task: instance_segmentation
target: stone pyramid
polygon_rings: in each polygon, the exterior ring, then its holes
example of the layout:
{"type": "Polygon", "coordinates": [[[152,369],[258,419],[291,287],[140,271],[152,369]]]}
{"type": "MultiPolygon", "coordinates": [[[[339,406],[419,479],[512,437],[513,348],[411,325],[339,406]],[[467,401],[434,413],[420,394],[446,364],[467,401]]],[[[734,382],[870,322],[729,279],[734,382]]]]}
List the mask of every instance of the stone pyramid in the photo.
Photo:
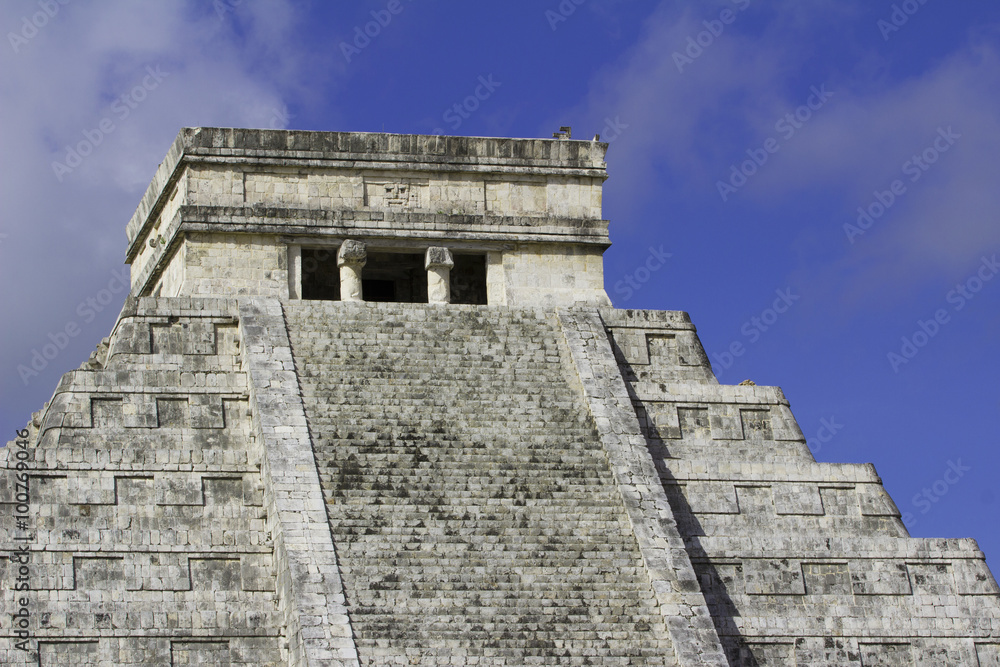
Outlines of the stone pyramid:
{"type": "Polygon", "coordinates": [[[4,514],[0,576],[4,607],[0,662],[5,665],[326,665],[1000,666],[1000,592],[974,540],[910,538],[872,466],[816,463],[780,388],[719,385],[689,317],[681,312],[615,310],[603,290],[602,257],[610,239],[600,206],[607,145],[596,141],[507,139],[199,128],[181,130],[127,228],[132,291],[111,334],[81,368],[66,374],[45,406],[1,453],[4,514]]]}

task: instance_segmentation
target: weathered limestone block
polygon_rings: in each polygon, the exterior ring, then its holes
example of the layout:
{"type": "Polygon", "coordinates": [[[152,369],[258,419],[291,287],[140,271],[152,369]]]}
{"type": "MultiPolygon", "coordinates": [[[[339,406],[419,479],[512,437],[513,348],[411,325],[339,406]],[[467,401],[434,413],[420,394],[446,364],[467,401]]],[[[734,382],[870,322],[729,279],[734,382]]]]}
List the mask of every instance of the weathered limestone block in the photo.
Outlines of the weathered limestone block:
{"type": "Polygon", "coordinates": [[[780,667],[794,664],[794,645],[790,643],[749,643],[736,647],[728,652],[731,657],[732,664],[741,665],[756,665],[760,667],[780,667]]]}
{"type": "Polygon", "coordinates": [[[601,191],[606,175],[604,152],[608,145],[593,141],[564,141],[553,151],[553,141],[386,135],[188,128],[181,131],[128,225],[132,290],[135,295],[259,295],[285,299],[301,298],[301,272],[295,269],[293,246],[335,245],[352,240],[393,249],[439,247],[443,238],[488,257],[487,288],[490,303],[533,305],[611,304],[603,289],[601,255],[608,244],[607,222],[601,219],[601,191]]]}
{"type": "Polygon", "coordinates": [[[810,595],[837,595],[848,596],[852,595],[852,585],[850,569],[848,563],[835,563],[826,562],[822,563],[803,563],[802,565],[805,594],[810,595]]]}
{"type": "Polygon", "coordinates": [[[742,566],[744,577],[744,586],[747,595],[806,595],[801,563],[784,559],[752,558],[743,561],[742,566]]]}
{"type": "Polygon", "coordinates": [[[824,514],[823,504],[818,485],[809,483],[779,483],[772,486],[776,515],[800,515],[815,516],[824,514]]]}
{"type": "Polygon", "coordinates": [[[711,366],[686,312],[674,311],[601,310],[602,314],[626,380],[630,382],[669,382],[718,384],[711,370],[711,366]]]}
{"type": "Polygon", "coordinates": [[[961,595],[975,595],[994,596],[1000,594],[1000,588],[985,563],[981,560],[963,559],[957,559],[952,561],[953,570],[956,581],[956,591],[961,595]]]}
{"type": "MultiPolygon", "coordinates": [[[[245,375],[236,371],[230,355],[235,349],[233,313],[216,302],[146,299],[128,301],[108,345],[108,359],[97,368],[66,374],[48,408],[37,420],[46,427],[32,439],[32,600],[39,652],[22,653],[0,646],[0,663],[60,664],[171,664],[169,640],[152,637],[162,631],[197,642],[208,634],[236,646],[242,633],[260,637],[242,647],[258,651],[245,663],[273,666],[286,663],[278,638],[282,632],[273,612],[275,568],[259,502],[260,472],[250,466],[245,375]],[[157,351],[150,350],[151,325],[161,327],[157,351]],[[227,342],[229,356],[216,354],[220,339],[227,342]],[[220,604],[215,590],[227,586],[225,604],[220,604]]],[[[11,590],[5,569],[0,571],[4,591],[11,590]]]]}
{"type": "Polygon", "coordinates": [[[692,481],[684,485],[684,493],[691,511],[697,514],[738,514],[740,510],[737,498],[737,490],[731,482],[706,482],[692,481]]]}
{"type": "Polygon", "coordinates": [[[171,641],[170,649],[171,659],[171,667],[175,667],[183,665],[229,665],[233,664],[228,641],[201,641],[197,642],[189,641],[171,641]]]}
{"type": "Polygon", "coordinates": [[[912,590],[909,577],[909,572],[905,561],[867,559],[862,561],[851,561],[850,566],[852,582],[853,595],[878,595],[882,596],[897,595],[912,595],[912,590]]]}
{"type": "Polygon", "coordinates": [[[38,651],[40,656],[37,664],[56,667],[67,667],[81,665],[97,665],[100,658],[99,646],[97,641],[78,641],[52,642],[44,641],[39,643],[38,651]]]}
{"type": "Polygon", "coordinates": [[[1000,667],[1000,642],[994,643],[976,643],[976,653],[980,667],[1000,667]]]}
{"type": "Polygon", "coordinates": [[[849,516],[853,517],[860,516],[860,506],[858,500],[858,495],[854,486],[837,486],[824,486],[819,489],[825,516],[849,516]]]}
{"type": "Polygon", "coordinates": [[[855,488],[862,515],[870,516],[901,517],[900,512],[891,498],[879,482],[870,484],[859,484],[855,488]]]}

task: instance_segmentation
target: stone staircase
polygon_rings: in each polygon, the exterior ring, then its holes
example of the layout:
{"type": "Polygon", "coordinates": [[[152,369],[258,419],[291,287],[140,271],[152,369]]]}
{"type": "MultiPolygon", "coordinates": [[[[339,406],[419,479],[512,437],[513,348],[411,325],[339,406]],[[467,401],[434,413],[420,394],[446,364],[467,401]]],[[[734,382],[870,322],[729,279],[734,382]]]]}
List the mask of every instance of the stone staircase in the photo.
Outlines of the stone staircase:
{"type": "Polygon", "coordinates": [[[583,398],[566,369],[567,355],[557,321],[542,311],[472,306],[311,302],[284,304],[288,329],[347,597],[350,618],[362,665],[673,665],[677,662],[622,502],[583,398]]]}

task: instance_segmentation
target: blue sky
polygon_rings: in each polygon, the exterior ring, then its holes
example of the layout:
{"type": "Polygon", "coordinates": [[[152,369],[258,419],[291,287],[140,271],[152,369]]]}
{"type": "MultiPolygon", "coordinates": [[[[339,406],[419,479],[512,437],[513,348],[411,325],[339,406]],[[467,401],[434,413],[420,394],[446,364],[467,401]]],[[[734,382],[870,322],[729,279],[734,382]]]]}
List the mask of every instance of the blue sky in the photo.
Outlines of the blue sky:
{"type": "Polygon", "coordinates": [[[604,205],[614,244],[605,256],[606,288],[618,307],[690,311],[722,383],[780,384],[820,461],[873,462],[916,536],[975,537],[998,570],[1000,366],[996,347],[1000,328],[1000,186],[1000,6],[993,0],[867,0],[647,2],[616,0],[509,0],[503,4],[409,0],[341,3],[246,0],[156,3],[9,0],[0,9],[0,271],[3,275],[0,427],[10,437],[51,395],[61,374],[79,365],[111,327],[121,305],[125,225],[175,134],[181,126],[229,126],[549,138],[561,125],[572,125],[575,138],[611,140],[604,205]],[[47,343],[66,344],[35,376],[20,372],[47,343]],[[95,148],[78,162],[64,148],[87,140],[95,148]],[[671,255],[656,271],[645,264],[654,252],[671,255]]]}

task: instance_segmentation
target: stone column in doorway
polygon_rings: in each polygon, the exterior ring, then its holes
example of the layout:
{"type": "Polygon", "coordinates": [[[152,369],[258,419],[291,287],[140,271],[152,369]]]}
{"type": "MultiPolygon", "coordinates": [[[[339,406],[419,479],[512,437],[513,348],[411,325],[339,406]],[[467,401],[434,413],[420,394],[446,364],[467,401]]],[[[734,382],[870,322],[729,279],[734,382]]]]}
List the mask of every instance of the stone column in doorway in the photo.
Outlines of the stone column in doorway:
{"type": "Polygon", "coordinates": [[[363,301],[362,286],[362,270],[367,260],[367,249],[364,243],[352,240],[345,240],[337,253],[337,261],[340,272],[341,296],[341,301],[363,301]]]}
{"type": "Polygon", "coordinates": [[[450,270],[455,265],[451,252],[445,247],[428,247],[425,256],[425,267],[427,271],[428,289],[428,302],[432,304],[443,304],[450,303],[450,270]]]}

